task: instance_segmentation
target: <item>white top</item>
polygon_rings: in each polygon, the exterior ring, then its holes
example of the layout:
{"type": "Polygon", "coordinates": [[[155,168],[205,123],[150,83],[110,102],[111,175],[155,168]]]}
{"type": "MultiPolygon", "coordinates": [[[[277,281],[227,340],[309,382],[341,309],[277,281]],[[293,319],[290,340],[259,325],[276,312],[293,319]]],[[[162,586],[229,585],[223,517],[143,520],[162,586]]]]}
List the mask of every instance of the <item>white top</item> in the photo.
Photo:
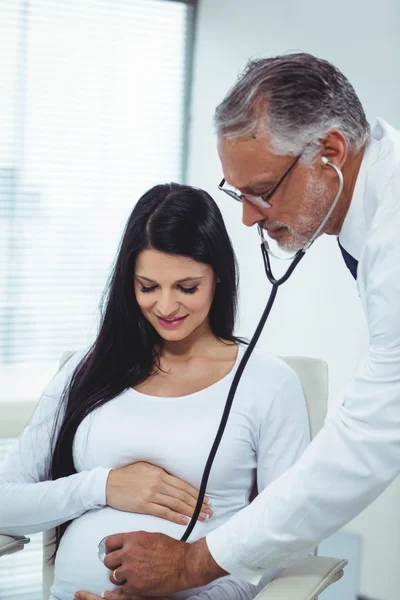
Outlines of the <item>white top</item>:
{"type": "Polygon", "coordinates": [[[361,363],[351,383],[345,387],[330,410],[324,427],[295,466],[261,494],[253,504],[206,538],[212,556],[224,569],[253,583],[257,583],[265,570],[289,562],[291,554],[319,542],[356,516],[382,492],[400,471],[400,133],[378,118],[362,162],[351,204],[340,235],[340,243],[359,262],[357,285],[368,323],[370,337],[368,355],[361,363]]]}
{"type": "MultiPolygon", "coordinates": [[[[77,430],[73,446],[74,460],[78,473],[55,481],[45,481],[50,452],[49,437],[61,393],[84,352],[77,353],[55,377],[45,392],[30,423],[20,437],[17,446],[0,466],[0,531],[5,534],[27,534],[47,529],[73,518],[63,538],[56,559],[52,598],[70,600],[79,588],[99,594],[113,587],[108,578],[109,572],[97,557],[98,543],[103,537],[114,533],[141,530],[160,532],[180,539],[186,527],[152,516],[120,511],[105,506],[106,482],[109,470],[138,461],[146,461],[160,466],[172,474],[199,488],[204,466],[218,427],[231,381],[244,350],[241,346],[234,369],[223,379],[202,391],[178,398],[152,397],[129,389],[85,418],[77,430]]],[[[210,475],[207,492],[215,516],[205,522],[198,522],[191,536],[191,542],[204,536],[247,505],[256,475],[259,489],[263,489],[295,462],[304,450],[309,440],[307,411],[301,387],[296,375],[284,362],[272,357],[264,359],[254,353],[241,380],[231,411],[227,426],[210,475]]],[[[250,600],[271,576],[270,571],[258,588],[229,575],[201,589],[174,594],[174,599],[229,600],[250,600]]]]}

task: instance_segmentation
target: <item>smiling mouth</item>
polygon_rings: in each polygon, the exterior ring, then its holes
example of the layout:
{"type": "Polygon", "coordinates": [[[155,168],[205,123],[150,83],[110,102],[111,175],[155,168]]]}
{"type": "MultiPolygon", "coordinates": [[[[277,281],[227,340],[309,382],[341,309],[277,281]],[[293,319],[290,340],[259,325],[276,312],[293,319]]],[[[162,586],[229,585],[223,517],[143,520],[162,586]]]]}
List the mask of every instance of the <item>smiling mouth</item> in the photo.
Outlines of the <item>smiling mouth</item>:
{"type": "Polygon", "coordinates": [[[186,315],[182,317],[176,317],[170,318],[162,317],[158,315],[156,315],[157,318],[162,327],[169,329],[173,329],[179,327],[185,321],[188,316],[189,315],[186,315]]]}

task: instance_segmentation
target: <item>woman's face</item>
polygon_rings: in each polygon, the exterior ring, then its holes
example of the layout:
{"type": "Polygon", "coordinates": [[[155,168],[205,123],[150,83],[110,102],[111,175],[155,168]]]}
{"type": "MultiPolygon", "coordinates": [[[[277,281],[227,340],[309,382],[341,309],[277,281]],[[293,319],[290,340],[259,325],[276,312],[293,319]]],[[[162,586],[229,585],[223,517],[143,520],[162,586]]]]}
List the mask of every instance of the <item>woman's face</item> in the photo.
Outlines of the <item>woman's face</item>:
{"type": "Polygon", "coordinates": [[[138,256],[135,268],[135,295],[143,314],[164,340],[169,341],[180,341],[188,337],[202,325],[208,325],[208,316],[215,292],[216,277],[211,267],[187,257],[163,253],[152,249],[141,251],[138,256]]]}

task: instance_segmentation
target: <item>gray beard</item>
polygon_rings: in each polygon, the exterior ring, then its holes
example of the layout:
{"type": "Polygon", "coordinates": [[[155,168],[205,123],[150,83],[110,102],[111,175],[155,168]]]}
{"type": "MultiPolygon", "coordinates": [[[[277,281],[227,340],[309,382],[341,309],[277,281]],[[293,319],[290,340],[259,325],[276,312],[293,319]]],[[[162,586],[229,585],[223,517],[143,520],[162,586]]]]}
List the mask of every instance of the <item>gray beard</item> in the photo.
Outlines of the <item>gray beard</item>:
{"type": "MultiPolygon", "coordinates": [[[[279,247],[286,252],[296,252],[304,247],[313,236],[324,219],[334,199],[334,195],[327,188],[326,184],[322,180],[310,179],[298,203],[301,208],[301,213],[297,216],[297,220],[295,229],[290,227],[284,223],[275,221],[267,225],[266,229],[273,230],[283,226],[289,233],[286,239],[278,242],[279,247]]],[[[323,231],[319,234],[322,235],[323,231]]]]}

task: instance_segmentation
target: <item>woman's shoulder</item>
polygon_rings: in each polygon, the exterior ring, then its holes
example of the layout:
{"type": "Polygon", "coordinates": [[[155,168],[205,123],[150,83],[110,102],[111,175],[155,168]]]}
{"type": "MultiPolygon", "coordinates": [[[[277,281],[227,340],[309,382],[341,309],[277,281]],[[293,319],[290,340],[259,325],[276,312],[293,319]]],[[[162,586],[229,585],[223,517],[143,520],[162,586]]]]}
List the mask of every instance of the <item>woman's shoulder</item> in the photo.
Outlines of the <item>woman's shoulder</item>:
{"type": "MultiPolygon", "coordinates": [[[[246,366],[243,376],[255,385],[264,384],[268,384],[269,389],[279,387],[289,380],[294,380],[298,379],[296,372],[281,358],[262,349],[256,347],[253,351],[246,366]]],[[[239,344],[239,353],[243,356],[248,346],[244,344],[239,344]]]]}
{"type": "MultiPolygon", "coordinates": [[[[251,355],[244,371],[238,390],[237,398],[241,405],[246,407],[246,412],[251,418],[256,427],[263,422],[268,422],[272,415],[280,421],[289,415],[292,419],[294,415],[303,422],[307,423],[307,413],[304,395],[300,381],[295,371],[281,358],[268,352],[262,348],[256,348],[251,355]]],[[[240,350],[243,357],[246,348],[241,345],[240,350]]]]}

